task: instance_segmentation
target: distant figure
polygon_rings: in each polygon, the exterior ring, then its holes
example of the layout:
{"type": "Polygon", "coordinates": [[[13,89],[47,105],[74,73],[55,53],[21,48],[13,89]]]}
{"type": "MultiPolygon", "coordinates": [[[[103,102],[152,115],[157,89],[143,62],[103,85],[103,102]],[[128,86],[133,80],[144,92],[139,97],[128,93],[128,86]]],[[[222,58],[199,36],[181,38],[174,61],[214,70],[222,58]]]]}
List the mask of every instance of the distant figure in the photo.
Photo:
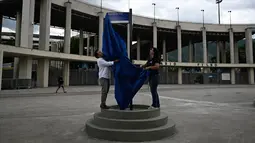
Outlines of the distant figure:
{"type": "Polygon", "coordinates": [[[63,79],[60,75],[58,78],[58,87],[56,91],[56,94],[60,88],[61,86],[63,88],[63,92],[66,93],[65,89],[64,88],[64,84],[63,86],[64,82],[63,79]]]}
{"type": "Polygon", "coordinates": [[[159,97],[157,90],[157,89],[159,82],[159,75],[160,59],[158,49],[154,48],[152,48],[150,49],[149,58],[146,64],[141,67],[145,68],[145,69],[150,71],[149,79],[149,83],[150,89],[152,96],[152,103],[151,108],[160,108],[160,104],[159,97]]]}
{"type": "Polygon", "coordinates": [[[110,85],[110,67],[114,65],[115,62],[118,62],[118,60],[112,61],[105,61],[105,59],[103,57],[103,53],[100,51],[96,50],[94,54],[94,55],[97,59],[97,64],[99,68],[99,72],[98,77],[99,75],[99,82],[101,87],[101,101],[100,108],[105,109],[109,109],[109,108],[106,104],[107,95],[109,91],[110,85]]]}

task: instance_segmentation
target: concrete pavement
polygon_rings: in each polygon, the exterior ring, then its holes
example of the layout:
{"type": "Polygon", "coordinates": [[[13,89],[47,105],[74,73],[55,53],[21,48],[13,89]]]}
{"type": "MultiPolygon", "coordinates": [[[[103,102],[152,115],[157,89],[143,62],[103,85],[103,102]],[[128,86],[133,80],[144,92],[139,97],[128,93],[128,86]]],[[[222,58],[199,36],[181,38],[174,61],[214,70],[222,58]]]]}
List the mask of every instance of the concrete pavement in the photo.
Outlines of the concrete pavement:
{"type": "MultiPolygon", "coordinates": [[[[29,89],[9,90],[4,90],[0,91],[0,98],[8,96],[8,97],[15,96],[27,96],[50,95],[54,95],[55,91],[56,91],[57,87],[50,87],[46,88],[37,88],[29,89]]],[[[200,89],[222,88],[231,88],[242,87],[251,88],[255,87],[254,85],[173,85],[169,84],[167,85],[159,85],[158,89],[159,88],[161,90],[181,90],[194,89],[200,89]]],[[[65,87],[66,91],[70,94],[83,93],[89,93],[87,94],[98,92],[96,93],[100,93],[100,86],[67,86],[69,87],[65,87]]],[[[144,91],[149,91],[148,85],[145,85],[139,90],[144,91]]],[[[62,88],[60,88],[58,92],[58,94],[62,94],[63,92],[62,88]]],[[[110,87],[110,91],[113,92],[114,90],[114,85],[110,87]]]]}
{"type": "MultiPolygon", "coordinates": [[[[162,110],[168,114],[169,118],[173,119],[176,123],[178,132],[175,136],[158,141],[154,143],[233,143],[255,143],[255,108],[251,105],[255,97],[255,89],[251,86],[242,85],[242,86],[233,85],[222,86],[196,85],[182,86],[176,85],[160,85],[159,92],[162,110]]],[[[1,96],[6,98],[0,98],[0,143],[58,143],[85,143],[111,143],[108,141],[99,140],[90,138],[82,131],[85,123],[94,113],[100,111],[98,106],[100,99],[100,93],[91,90],[99,90],[99,87],[68,87],[68,91],[74,91],[69,93],[56,95],[52,93],[56,88],[37,89],[17,91],[8,92],[6,91],[1,92],[1,96]],[[16,92],[24,93],[29,93],[34,96],[18,96],[18,93],[14,96],[20,98],[14,98],[8,94],[12,95],[16,92]],[[43,93],[50,96],[37,96],[36,91],[43,93]]],[[[138,94],[134,99],[134,103],[151,104],[151,96],[146,86],[138,94]]],[[[107,99],[108,104],[116,104],[112,92],[107,99]]]]}

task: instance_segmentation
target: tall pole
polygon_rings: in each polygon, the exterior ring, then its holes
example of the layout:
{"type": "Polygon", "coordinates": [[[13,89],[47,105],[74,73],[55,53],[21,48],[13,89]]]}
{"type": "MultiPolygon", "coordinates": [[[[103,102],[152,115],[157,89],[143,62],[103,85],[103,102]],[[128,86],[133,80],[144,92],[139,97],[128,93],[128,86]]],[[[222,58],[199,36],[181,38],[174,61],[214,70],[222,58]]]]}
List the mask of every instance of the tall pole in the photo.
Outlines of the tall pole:
{"type": "Polygon", "coordinates": [[[220,3],[218,3],[218,21],[220,25],[220,3]]]}
{"type": "Polygon", "coordinates": [[[130,57],[129,57],[132,62],[132,54],[131,56],[132,50],[131,51],[132,47],[133,32],[133,24],[132,13],[132,9],[129,9],[129,34],[130,38],[129,36],[130,41],[129,39],[130,44],[129,42],[130,47],[129,54],[130,57]]]}
{"type": "Polygon", "coordinates": [[[130,11],[130,0],[128,0],[128,8],[130,11]]]}
{"type": "Polygon", "coordinates": [[[201,12],[202,10],[202,15],[203,27],[204,29],[204,10],[202,8],[201,12]]]}
{"type": "Polygon", "coordinates": [[[231,11],[228,11],[230,16],[230,28],[232,28],[231,17],[231,11]]]}
{"type": "Polygon", "coordinates": [[[154,24],[155,22],[155,9],[156,3],[152,3],[152,4],[154,7],[154,24]]]}
{"type": "Polygon", "coordinates": [[[179,7],[176,7],[177,13],[177,25],[179,25],[179,7]]]}
{"type": "Polygon", "coordinates": [[[101,0],[101,4],[100,7],[101,11],[99,12],[103,12],[102,11],[103,7],[102,9],[103,3],[102,5],[102,0],[101,0]]]}
{"type": "Polygon", "coordinates": [[[216,4],[218,4],[218,21],[220,25],[220,3],[224,0],[216,0],[216,4]]]}

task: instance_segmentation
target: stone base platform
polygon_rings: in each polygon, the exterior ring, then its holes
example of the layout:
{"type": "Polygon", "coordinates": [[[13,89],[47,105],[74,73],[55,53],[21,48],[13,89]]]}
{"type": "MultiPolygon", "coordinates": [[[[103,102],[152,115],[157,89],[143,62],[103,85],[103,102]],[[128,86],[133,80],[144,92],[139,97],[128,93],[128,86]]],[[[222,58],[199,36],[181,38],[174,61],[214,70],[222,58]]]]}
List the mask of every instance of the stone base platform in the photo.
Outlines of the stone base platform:
{"type": "Polygon", "coordinates": [[[101,112],[94,114],[94,118],[87,120],[85,130],[90,137],[96,138],[113,141],[135,142],[148,141],[159,140],[163,138],[168,137],[175,134],[175,123],[170,119],[168,117],[165,113],[161,112],[160,113],[160,109],[147,109],[150,107],[146,105],[133,105],[133,110],[119,110],[118,106],[111,106],[111,108],[107,110],[102,109],[101,112]]]}

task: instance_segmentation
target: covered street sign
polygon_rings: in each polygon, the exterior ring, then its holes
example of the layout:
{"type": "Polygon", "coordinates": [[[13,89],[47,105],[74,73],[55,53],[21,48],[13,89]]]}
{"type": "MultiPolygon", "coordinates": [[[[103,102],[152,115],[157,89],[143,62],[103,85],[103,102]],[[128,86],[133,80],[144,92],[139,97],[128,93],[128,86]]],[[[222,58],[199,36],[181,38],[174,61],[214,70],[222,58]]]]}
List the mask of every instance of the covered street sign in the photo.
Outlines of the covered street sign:
{"type": "Polygon", "coordinates": [[[109,20],[110,18],[111,23],[129,23],[129,13],[127,12],[109,12],[108,14],[109,16],[109,20]]]}
{"type": "Polygon", "coordinates": [[[222,2],[224,0],[216,0],[216,4],[218,4],[222,2]]]}

